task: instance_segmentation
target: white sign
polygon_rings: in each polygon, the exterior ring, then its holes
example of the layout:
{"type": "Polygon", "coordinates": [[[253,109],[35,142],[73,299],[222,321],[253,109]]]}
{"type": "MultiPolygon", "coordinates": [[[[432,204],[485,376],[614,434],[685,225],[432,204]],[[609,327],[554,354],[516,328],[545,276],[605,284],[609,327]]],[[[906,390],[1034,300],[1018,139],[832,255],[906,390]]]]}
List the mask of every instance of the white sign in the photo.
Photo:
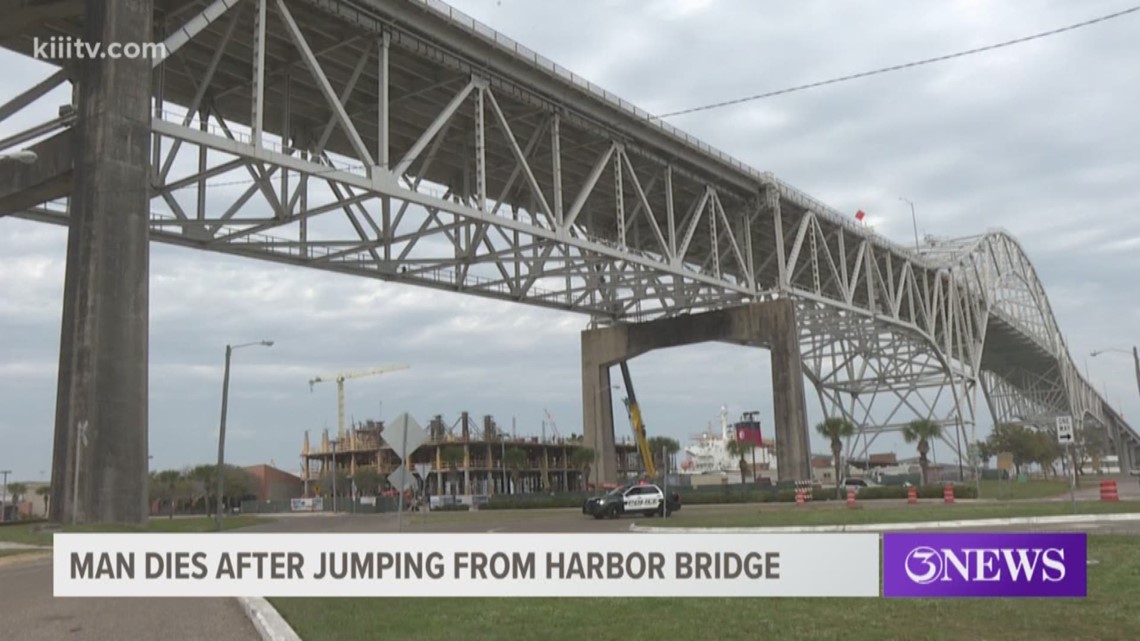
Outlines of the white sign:
{"type": "Polygon", "coordinates": [[[401,466],[389,474],[387,478],[390,484],[398,490],[403,490],[416,487],[416,482],[414,477],[410,474],[405,466],[401,466]]]}
{"type": "Polygon", "coordinates": [[[426,482],[427,476],[431,469],[431,463],[415,463],[413,467],[417,475],[426,482]]]}
{"type": "Polygon", "coordinates": [[[392,425],[384,428],[382,435],[383,440],[387,443],[398,458],[405,455],[409,456],[428,440],[429,434],[419,426],[413,418],[406,413],[402,413],[393,421],[392,425]],[[406,428],[406,444],[405,440],[405,426],[406,428]]]}
{"type": "Polygon", "coordinates": [[[710,597],[878,597],[880,593],[880,545],[877,533],[794,534],[554,533],[537,537],[529,533],[414,533],[401,534],[259,533],[61,533],[53,536],[54,597],[710,597]]]}
{"type": "Polygon", "coordinates": [[[307,512],[318,511],[323,511],[323,500],[320,496],[315,498],[295,498],[291,499],[291,511],[303,511],[307,512]]]}
{"type": "Polygon", "coordinates": [[[1068,416],[1060,416],[1056,418],[1057,437],[1060,444],[1068,444],[1073,442],[1074,438],[1072,418],[1068,416]]]}

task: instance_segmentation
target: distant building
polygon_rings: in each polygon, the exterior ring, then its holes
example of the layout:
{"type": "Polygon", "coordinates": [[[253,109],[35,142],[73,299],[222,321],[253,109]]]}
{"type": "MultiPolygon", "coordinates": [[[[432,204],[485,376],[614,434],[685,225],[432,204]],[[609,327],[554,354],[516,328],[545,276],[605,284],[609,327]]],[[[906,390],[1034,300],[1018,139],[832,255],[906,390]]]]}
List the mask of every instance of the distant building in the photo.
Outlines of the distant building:
{"type": "MultiPolygon", "coordinates": [[[[427,464],[429,471],[425,480],[429,495],[485,495],[586,490],[593,487],[595,467],[591,466],[591,478],[583,478],[583,470],[573,465],[573,452],[584,447],[582,436],[567,437],[554,433],[537,436],[515,436],[500,428],[490,416],[484,416],[481,426],[465,411],[454,425],[447,426],[440,415],[434,416],[425,427],[429,440],[407,457],[412,466],[427,464]],[[515,470],[509,469],[504,460],[512,450],[521,450],[523,455],[515,470]]],[[[398,453],[391,450],[384,437],[384,422],[368,420],[348,428],[334,445],[326,429],[318,443],[311,444],[306,431],[302,449],[301,481],[306,496],[325,496],[330,493],[331,469],[335,466],[341,476],[350,477],[363,469],[375,471],[383,480],[401,466],[398,453]]],[[[636,445],[627,439],[615,443],[619,477],[635,476],[640,468],[640,459],[636,445]]],[[[386,481],[381,481],[382,491],[389,492],[386,481]]],[[[337,495],[344,493],[347,488],[338,487],[337,495]]]]}
{"type": "Polygon", "coordinates": [[[270,501],[285,501],[303,496],[303,480],[298,476],[268,465],[263,464],[245,467],[244,470],[255,479],[255,483],[252,494],[259,502],[270,501]]]}
{"type": "Polygon", "coordinates": [[[26,490],[19,498],[19,503],[14,502],[14,498],[9,491],[0,492],[4,497],[4,508],[3,521],[11,521],[32,518],[45,518],[46,513],[43,498],[36,493],[39,488],[49,485],[42,482],[24,482],[26,490]]]}
{"type": "Polygon", "coordinates": [[[834,460],[831,455],[817,455],[813,454],[811,458],[812,474],[812,480],[822,485],[834,485],[838,482],[835,478],[835,469],[834,460]]]}

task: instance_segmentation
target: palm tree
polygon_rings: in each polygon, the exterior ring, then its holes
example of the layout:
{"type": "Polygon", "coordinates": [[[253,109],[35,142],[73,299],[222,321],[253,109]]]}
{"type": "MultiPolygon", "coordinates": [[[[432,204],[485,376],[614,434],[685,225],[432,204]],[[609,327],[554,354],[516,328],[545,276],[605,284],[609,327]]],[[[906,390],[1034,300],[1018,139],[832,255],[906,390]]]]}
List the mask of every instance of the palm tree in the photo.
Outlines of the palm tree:
{"type": "Polygon", "coordinates": [[[663,436],[657,436],[648,439],[648,444],[656,465],[661,468],[665,468],[664,463],[665,459],[662,455],[663,449],[666,454],[670,458],[680,450],[680,445],[678,441],[672,438],[663,436]]]}
{"type": "Polygon", "coordinates": [[[453,498],[457,494],[458,476],[458,467],[465,460],[465,455],[462,448],[455,446],[451,446],[444,449],[441,456],[445,465],[447,466],[452,483],[452,494],[453,498]]]}
{"type": "Polygon", "coordinates": [[[590,448],[581,447],[583,448],[576,448],[570,457],[571,463],[575,468],[581,470],[582,476],[582,486],[584,490],[588,485],[589,474],[596,455],[594,451],[590,448]]]}
{"type": "Polygon", "coordinates": [[[526,453],[521,448],[512,448],[505,451],[504,455],[504,464],[511,473],[512,486],[515,488],[519,487],[517,482],[519,470],[526,465],[527,459],[526,453]]]}
{"type": "Polygon", "coordinates": [[[14,504],[19,504],[21,497],[27,493],[27,487],[25,484],[17,482],[12,482],[7,485],[8,492],[12,497],[11,502],[14,504]]]}
{"type": "Polygon", "coordinates": [[[51,489],[50,485],[43,485],[37,488],[36,493],[38,496],[42,497],[44,505],[44,514],[47,515],[48,513],[49,499],[50,499],[51,489]]]}
{"type": "Polygon", "coordinates": [[[739,441],[734,439],[727,442],[726,448],[730,456],[739,456],[739,466],[742,485],[746,483],[746,475],[749,467],[745,457],[746,454],[753,451],[755,446],[753,442],[749,441],[739,441]]]}
{"type": "Polygon", "coordinates": [[[928,462],[927,456],[930,446],[930,441],[940,437],[942,433],[942,425],[930,419],[916,419],[905,426],[903,430],[903,436],[906,443],[917,443],[922,480],[922,484],[926,486],[928,462]]]}
{"type": "Polygon", "coordinates": [[[182,474],[177,470],[166,470],[152,475],[152,481],[156,484],[158,498],[169,501],[168,517],[173,519],[176,497],[176,487],[182,479],[182,474]]]}
{"type": "Polygon", "coordinates": [[[843,440],[849,438],[855,434],[856,428],[850,421],[840,417],[830,417],[815,426],[817,433],[829,440],[834,460],[837,498],[842,499],[841,474],[841,460],[843,440]]]}

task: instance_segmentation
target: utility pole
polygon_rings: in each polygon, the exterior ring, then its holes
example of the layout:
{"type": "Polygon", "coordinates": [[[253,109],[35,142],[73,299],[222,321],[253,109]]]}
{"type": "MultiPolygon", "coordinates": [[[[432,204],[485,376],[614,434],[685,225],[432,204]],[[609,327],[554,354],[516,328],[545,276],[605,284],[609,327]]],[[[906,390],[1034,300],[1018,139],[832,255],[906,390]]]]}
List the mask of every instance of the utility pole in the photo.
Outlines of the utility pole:
{"type": "MultiPolygon", "coordinates": [[[[1123,438],[1119,436],[1118,430],[1117,444],[1118,464],[1120,468],[1121,472],[1125,472],[1127,467],[1129,473],[1133,464],[1131,457],[1131,452],[1128,446],[1121,442],[1123,438]]],[[[1138,390],[1140,393],[1140,349],[1134,345],[1131,351],[1134,360],[1135,374],[1138,390]]],[[[1126,350],[1111,348],[1093,351],[1089,356],[1096,357],[1102,353],[1111,351],[1128,353],[1126,350]]]]}
{"type": "Polygon", "coordinates": [[[225,363],[219,436],[217,464],[217,496],[216,529],[221,532],[222,526],[224,487],[224,455],[225,435],[228,404],[228,389],[229,385],[231,356],[233,351],[240,348],[255,345],[270,347],[275,343],[264,340],[256,342],[241,344],[235,346],[227,345],[225,355],[225,363]]]}
{"type": "Polygon", "coordinates": [[[6,520],[7,481],[8,475],[11,474],[11,470],[0,470],[0,472],[3,476],[3,484],[0,488],[0,523],[5,522],[6,520]]]}
{"type": "Polygon", "coordinates": [[[336,450],[337,440],[333,438],[330,442],[332,456],[331,465],[332,487],[332,511],[335,516],[337,509],[337,496],[336,483],[338,472],[336,457],[336,450]]]}

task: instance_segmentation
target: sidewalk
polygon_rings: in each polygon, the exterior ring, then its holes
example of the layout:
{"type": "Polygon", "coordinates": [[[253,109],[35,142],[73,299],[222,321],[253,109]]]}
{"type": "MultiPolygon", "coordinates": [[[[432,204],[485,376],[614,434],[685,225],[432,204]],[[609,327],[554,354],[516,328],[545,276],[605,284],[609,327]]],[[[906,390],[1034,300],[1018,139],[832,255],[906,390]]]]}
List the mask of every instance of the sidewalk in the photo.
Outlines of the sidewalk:
{"type": "Polygon", "coordinates": [[[0,619],[3,623],[3,638],[7,641],[57,641],[61,639],[81,639],[85,641],[262,641],[260,636],[236,599],[228,598],[207,599],[171,598],[138,599],[56,598],[52,596],[52,566],[50,558],[0,565],[0,619]]]}

